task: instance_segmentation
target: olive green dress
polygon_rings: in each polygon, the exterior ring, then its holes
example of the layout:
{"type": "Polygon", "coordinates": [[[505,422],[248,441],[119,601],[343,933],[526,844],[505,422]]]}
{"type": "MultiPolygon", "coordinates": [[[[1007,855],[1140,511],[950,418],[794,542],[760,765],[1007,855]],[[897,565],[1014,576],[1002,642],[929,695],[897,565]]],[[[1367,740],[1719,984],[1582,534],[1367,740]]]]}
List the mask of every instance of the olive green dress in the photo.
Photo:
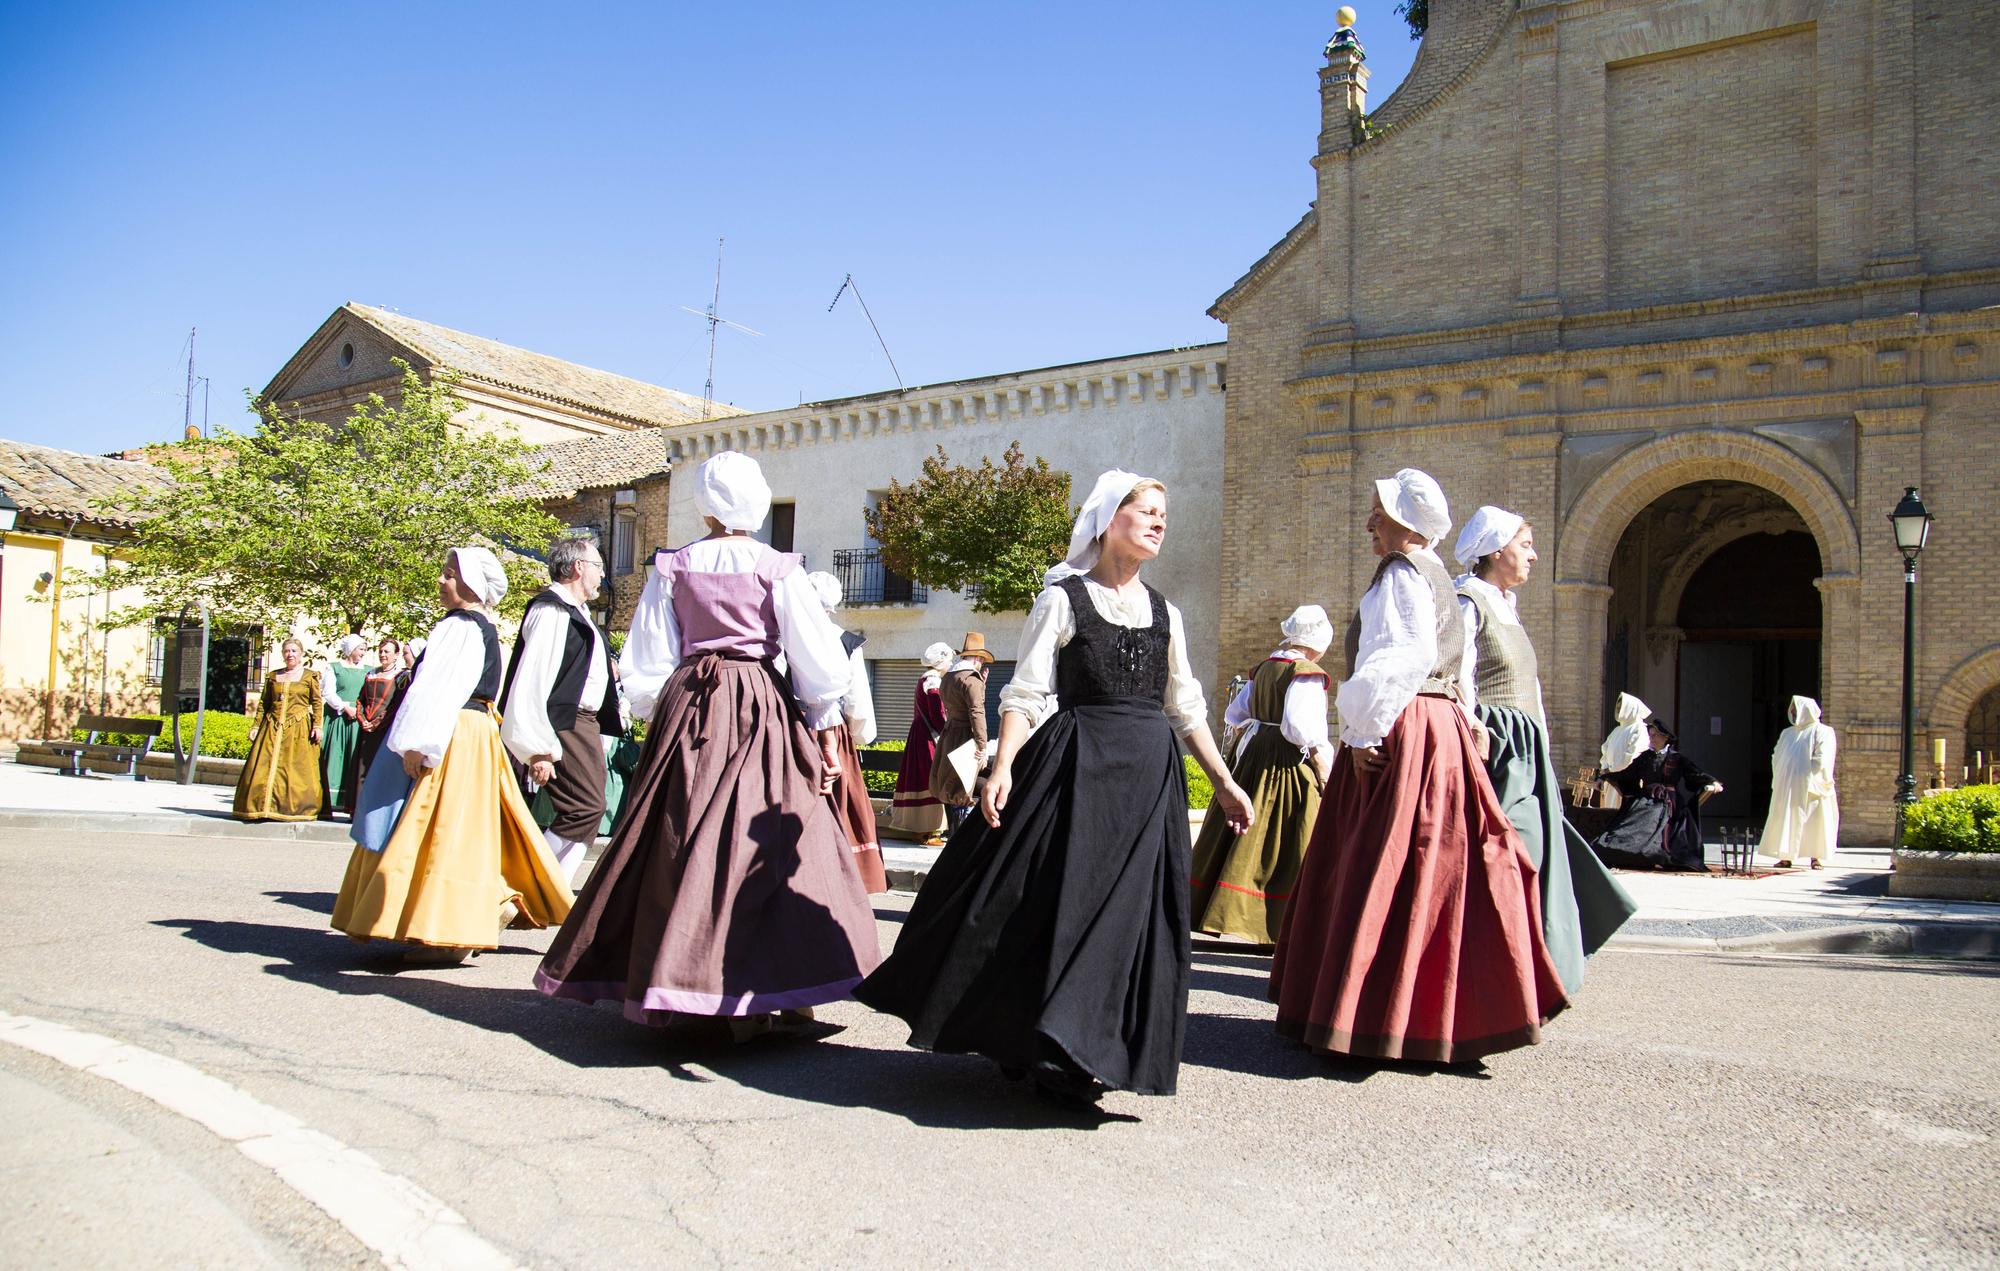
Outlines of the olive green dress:
{"type": "Polygon", "coordinates": [[[1321,793],[1315,773],[1297,745],[1283,737],[1280,726],[1286,695],[1297,678],[1330,678],[1316,663],[1273,658],[1261,664],[1252,680],[1250,708],[1258,726],[1233,763],[1232,777],[1249,795],[1255,815],[1250,829],[1240,835],[1232,831],[1219,804],[1211,804],[1192,850],[1190,923],[1195,932],[1240,936],[1262,946],[1276,943],[1318,811],[1321,793]]]}
{"type": "Polygon", "coordinates": [[[1518,832],[1538,875],[1544,941],[1567,994],[1574,994],[1584,981],[1585,961],[1636,912],[1636,905],[1562,813],[1562,786],[1555,771],[1541,711],[1537,656],[1523,626],[1500,616],[1493,597],[1478,587],[1461,583],[1457,593],[1472,605],[1477,616],[1475,673],[1476,715],[1490,736],[1486,768],[1502,808],[1518,832]]]}
{"type": "Polygon", "coordinates": [[[268,673],[263,684],[256,733],[233,796],[232,815],[244,821],[310,821],[318,817],[322,802],[320,746],[311,738],[321,710],[321,691],[318,673],[307,669],[296,682],[285,683],[268,673]]]}

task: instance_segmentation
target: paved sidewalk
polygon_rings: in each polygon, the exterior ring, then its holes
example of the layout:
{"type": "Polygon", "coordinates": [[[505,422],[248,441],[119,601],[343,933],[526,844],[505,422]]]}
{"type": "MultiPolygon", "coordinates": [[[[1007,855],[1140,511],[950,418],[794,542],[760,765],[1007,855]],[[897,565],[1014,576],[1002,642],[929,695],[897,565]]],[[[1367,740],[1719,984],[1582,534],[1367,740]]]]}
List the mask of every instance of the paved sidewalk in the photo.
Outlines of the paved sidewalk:
{"type": "MultiPolygon", "coordinates": [[[[1640,910],[1612,942],[1621,947],[1722,951],[1871,954],[2000,960],[2000,905],[1888,897],[1889,853],[1885,847],[1843,851],[1824,871],[1796,870],[1760,878],[1621,872],[1617,876],[1639,904],[1640,910]]],[[[101,831],[321,842],[345,841],[348,826],[340,823],[245,824],[229,818],[229,787],[63,776],[50,769],[0,762],[0,829],[53,832],[101,831]]],[[[886,840],[882,850],[891,887],[907,892],[920,888],[941,849],[886,840]]]]}

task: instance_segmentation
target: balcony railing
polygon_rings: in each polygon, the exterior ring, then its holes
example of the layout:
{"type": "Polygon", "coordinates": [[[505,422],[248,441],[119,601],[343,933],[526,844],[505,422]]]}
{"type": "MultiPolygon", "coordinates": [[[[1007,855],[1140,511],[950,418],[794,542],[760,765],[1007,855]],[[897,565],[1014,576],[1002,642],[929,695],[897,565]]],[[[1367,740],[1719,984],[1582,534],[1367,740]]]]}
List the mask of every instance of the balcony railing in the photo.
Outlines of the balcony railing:
{"type": "Polygon", "coordinates": [[[926,604],[928,599],[927,589],[887,568],[881,561],[879,548],[834,550],[832,571],[842,584],[844,605],[885,605],[926,604]]]}

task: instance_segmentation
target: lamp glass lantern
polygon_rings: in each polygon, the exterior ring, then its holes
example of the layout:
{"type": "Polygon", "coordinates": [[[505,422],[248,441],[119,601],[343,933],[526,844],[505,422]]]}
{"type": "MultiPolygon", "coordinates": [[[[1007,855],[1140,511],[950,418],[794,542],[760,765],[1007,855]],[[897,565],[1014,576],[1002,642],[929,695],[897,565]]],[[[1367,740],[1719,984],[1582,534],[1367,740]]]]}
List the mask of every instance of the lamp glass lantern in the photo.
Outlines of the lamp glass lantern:
{"type": "Polygon", "coordinates": [[[11,531],[16,527],[20,506],[3,491],[0,491],[0,534],[11,531]]]}
{"type": "Polygon", "coordinates": [[[1907,560],[1913,562],[1926,546],[1933,518],[1921,500],[1916,487],[1906,487],[1905,493],[1889,517],[1893,528],[1897,546],[1907,560]]]}

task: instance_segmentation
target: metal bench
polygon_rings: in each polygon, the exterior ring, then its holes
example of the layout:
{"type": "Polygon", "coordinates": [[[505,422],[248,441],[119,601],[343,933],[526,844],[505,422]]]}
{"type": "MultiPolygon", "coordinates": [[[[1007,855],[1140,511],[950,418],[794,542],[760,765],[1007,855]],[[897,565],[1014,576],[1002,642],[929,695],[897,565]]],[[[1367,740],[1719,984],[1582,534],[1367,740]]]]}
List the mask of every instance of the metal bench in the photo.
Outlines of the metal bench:
{"type": "Polygon", "coordinates": [[[49,749],[67,758],[67,766],[59,770],[66,776],[86,776],[84,765],[86,759],[124,765],[127,775],[137,782],[147,778],[136,770],[138,762],[149,751],[151,739],[161,735],[163,721],[85,714],[80,717],[75,727],[88,733],[85,741],[50,742],[49,749]],[[144,739],[138,744],[99,742],[98,737],[106,733],[134,734],[144,739]]]}

